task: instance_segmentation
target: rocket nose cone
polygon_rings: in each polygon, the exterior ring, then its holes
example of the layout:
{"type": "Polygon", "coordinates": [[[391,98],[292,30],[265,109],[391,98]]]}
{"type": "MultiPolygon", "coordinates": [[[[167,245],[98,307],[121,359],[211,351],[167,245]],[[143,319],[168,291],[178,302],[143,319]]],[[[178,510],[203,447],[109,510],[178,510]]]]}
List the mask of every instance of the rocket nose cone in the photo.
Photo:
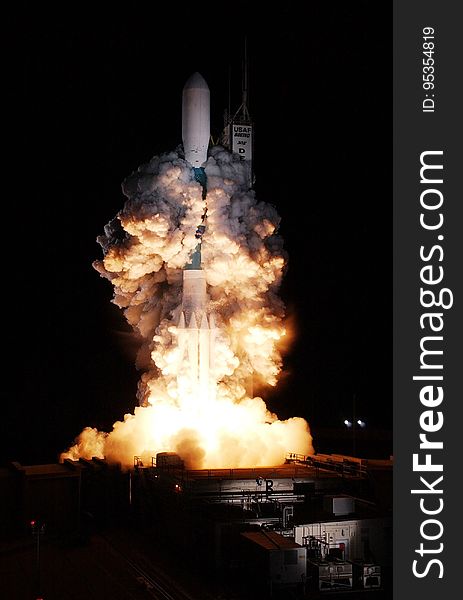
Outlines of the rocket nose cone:
{"type": "Polygon", "coordinates": [[[206,80],[203,77],[199,72],[194,72],[185,83],[184,90],[191,89],[200,89],[209,90],[206,80]]]}

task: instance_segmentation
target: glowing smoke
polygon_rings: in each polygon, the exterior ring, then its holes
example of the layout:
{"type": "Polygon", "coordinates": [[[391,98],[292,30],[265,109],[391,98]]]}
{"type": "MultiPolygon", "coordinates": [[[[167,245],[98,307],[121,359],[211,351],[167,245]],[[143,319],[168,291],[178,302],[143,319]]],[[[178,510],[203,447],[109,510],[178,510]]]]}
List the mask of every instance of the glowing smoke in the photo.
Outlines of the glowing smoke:
{"type": "Polygon", "coordinates": [[[145,370],[139,386],[139,406],[121,422],[116,422],[110,434],[86,427],[62,458],[98,457],[131,465],[135,454],[146,460],[162,451],[177,451],[190,467],[203,468],[263,466],[281,464],[287,451],[308,454],[313,452],[307,423],[299,417],[282,422],[268,411],[262,399],[249,397],[246,390],[251,377],[258,383],[275,386],[282,365],[279,343],[284,335],[284,305],[277,295],[285,263],[281,239],[276,233],[280,219],[272,206],[256,200],[254,192],[247,189],[247,174],[243,163],[223,148],[214,147],[206,164],[207,182],[207,229],[202,242],[202,264],[207,279],[209,299],[208,312],[215,314],[216,326],[214,367],[210,375],[214,393],[206,399],[198,399],[191,388],[179,355],[177,341],[182,294],[182,271],[197,243],[195,231],[205,209],[201,186],[194,179],[191,167],[175,152],[155,157],[124,182],[123,190],[128,199],[119,215],[105,227],[105,234],[98,239],[104,251],[104,259],[93,266],[114,285],[114,301],[124,312],[126,319],[145,341],[138,357],[138,366],[145,370]]]}

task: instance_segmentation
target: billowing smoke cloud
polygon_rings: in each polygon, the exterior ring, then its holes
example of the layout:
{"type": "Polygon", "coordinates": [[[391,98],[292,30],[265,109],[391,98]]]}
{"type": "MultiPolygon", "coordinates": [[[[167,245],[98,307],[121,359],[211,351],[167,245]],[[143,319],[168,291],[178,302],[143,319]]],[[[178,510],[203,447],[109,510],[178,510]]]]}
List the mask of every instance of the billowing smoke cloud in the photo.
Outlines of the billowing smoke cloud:
{"type": "Polygon", "coordinates": [[[285,255],[281,238],[276,234],[280,218],[273,207],[256,199],[253,191],[247,189],[247,169],[237,157],[220,147],[213,147],[206,165],[207,183],[207,229],[202,241],[202,264],[207,280],[209,301],[208,312],[214,314],[216,323],[214,362],[211,380],[215,391],[206,399],[198,399],[188,382],[187,371],[182,363],[177,342],[182,296],[182,271],[198,241],[194,235],[205,209],[201,186],[194,178],[191,167],[175,152],[155,157],[125,181],[123,187],[127,200],[123,209],[105,228],[105,234],[98,239],[105,257],[94,263],[95,268],[114,285],[114,302],[122,309],[127,320],[143,339],[137,365],[144,371],[139,385],[137,406],[133,414],[116,423],[109,434],[86,428],[62,458],[101,457],[131,465],[135,454],[147,460],[161,451],[177,451],[190,467],[203,468],[258,466],[281,464],[287,451],[308,454],[313,452],[307,423],[302,418],[293,418],[283,422],[267,410],[264,401],[248,392],[252,380],[262,386],[275,386],[282,364],[279,344],[285,334],[284,305],[277,295],[285,265],[285,255]]]}

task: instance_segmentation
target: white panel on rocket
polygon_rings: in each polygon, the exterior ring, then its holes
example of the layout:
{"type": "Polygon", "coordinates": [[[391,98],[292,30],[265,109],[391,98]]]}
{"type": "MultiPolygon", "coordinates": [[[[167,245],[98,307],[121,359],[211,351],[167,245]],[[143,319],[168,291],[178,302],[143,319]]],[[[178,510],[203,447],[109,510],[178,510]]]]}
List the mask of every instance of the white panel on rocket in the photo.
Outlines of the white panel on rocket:
{"type": "Polygon", "coordinates": [[[210,92],[207,84],[205,80],[197,71],[187,81],[183,89],[182,116],[182,134],[185,157],[185,160],[190,163],[193,168],[200,168],[206,161],[210,135],[210,92]]]}

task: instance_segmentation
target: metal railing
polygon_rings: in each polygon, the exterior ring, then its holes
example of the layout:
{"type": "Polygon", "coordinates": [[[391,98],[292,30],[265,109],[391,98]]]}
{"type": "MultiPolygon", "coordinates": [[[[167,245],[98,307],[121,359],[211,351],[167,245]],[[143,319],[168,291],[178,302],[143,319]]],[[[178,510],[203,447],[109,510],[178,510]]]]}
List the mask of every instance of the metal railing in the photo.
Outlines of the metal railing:
{"type": "Polygon", "coordinates": [[[363,478],[367,476],[367,460],[354,457],[335,454],[328,455],[324,454],[307,455],[303,455],[295,453],[286,453],[286,462],[300,464],[311,467],[319,468],[336,472],[344,476],[344,475],[363,478]]]}

